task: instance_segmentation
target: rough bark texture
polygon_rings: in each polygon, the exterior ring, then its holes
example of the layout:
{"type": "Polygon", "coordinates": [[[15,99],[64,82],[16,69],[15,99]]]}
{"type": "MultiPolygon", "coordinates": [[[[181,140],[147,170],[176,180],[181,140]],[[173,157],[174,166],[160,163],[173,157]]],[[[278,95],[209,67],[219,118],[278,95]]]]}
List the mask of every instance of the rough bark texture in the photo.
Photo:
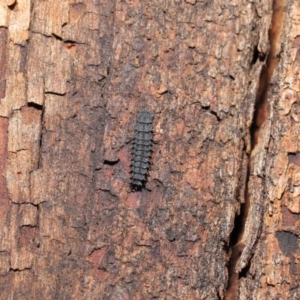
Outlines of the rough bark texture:
{"type": "Polygon", "coordinates": [[[298,77],[300,56],[299,19],[300,5],[298,1],[278,1],[284,4],[283,22],[280,36],[276,45],[275,54],[279,55],[280,59],[278,65],[274,72],[267,104],[268,108],[268,114],[263,126],[264,130],[260,131],[259,138],[263,153],[257,163],[263,165],[264,171],[261,181],[263,188],[262,198],[263,210],[263,221],[262,233],[259,240],[247,274],[240,282],[240,299],[300,299],[300,293],[299,277],[300,271],[299,263],[300,255],[299,244],[300,216],[300,194],[299,185],[300,163],[299,132],[300,134],[299,86],[300,82],[298,77]]]}
{"type": "Polygon", "coordinates": [[[281,59],[273,79],[268,104],[268,115],[255,136],[256,146],[251,145],[251,128],[262,68],[266,63],[270,43],[268,35],[272,14],[272,1],[180,0],[127,1],[115,0],[58,1],[8,0],[0,3],[0,221],[0,299],[225,299],[229,278],[235,279],[229,285],[238,287],[226,297],[244,299],[295,299],[300,296],[298,263],[299,257],[299,181],[300,156],[298,146],[299,121],[298,70],[299,50],[299,3],[287,0],[281,41],[281,59]],[[137,112],[144,108],[153,113],[154,144],[150,170],[145,188],[140,191],[130,190],[131,143],[134,135],[134,122],[137,112]],[[250,208],[242,240],[242,254],[235,268],[243,273],[239,281],[233,274],[234,268],[228,269],[235,232],[242,233],[243,223],[234,222],[241,210],[241,204],[250,208]]]}

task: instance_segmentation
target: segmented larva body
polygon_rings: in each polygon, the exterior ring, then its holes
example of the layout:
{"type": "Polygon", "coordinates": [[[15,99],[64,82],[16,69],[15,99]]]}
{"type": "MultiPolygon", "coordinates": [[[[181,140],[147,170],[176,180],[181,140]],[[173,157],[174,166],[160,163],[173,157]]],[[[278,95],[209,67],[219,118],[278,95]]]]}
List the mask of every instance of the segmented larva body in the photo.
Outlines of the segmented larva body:
{"type": "Polygon", "coordinates": [[[153,136],[152,131],[152,126],[153,116],[149,111],[145,110],[141,110],[137,116],[135,128],[134,143],[132,150],[131,176],[131,186],[134,190],[138,190],[142,188],[146,180],[147,174],[149,168],[152,149],[152,140],[153,136]]]}

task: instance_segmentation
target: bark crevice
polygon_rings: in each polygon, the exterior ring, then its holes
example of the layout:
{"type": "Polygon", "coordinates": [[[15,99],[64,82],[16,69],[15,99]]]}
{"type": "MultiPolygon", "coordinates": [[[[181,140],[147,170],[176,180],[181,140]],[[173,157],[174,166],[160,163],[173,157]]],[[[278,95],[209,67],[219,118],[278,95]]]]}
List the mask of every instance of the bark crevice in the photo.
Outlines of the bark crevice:
{"type": "MultiPolygon", "coordinates": [[[[277,49],[277,43],[283,19],[284,9],[283,11],[284,0],[273,0],[273,12],[270,31],[269,29],[269,39],[270,47],[269,52],[266,57],[260,55],[257,47],[255,47],[253,54],[252,64],[255,64],[258,60],[262,62],[265,60],[265,65],[262,69],[259,81],[259,86],[256,97],[252,124],[250,128],[251,144],[251,152],[253,151],[258,141],[259,131],[264,123],[268,118],[268,94],[271,84],[271,80],[274,69],[278,63],[280,57],[279,57],[277,49]]],[[[235,219],[235,224],[230,237],[230,241],[229,254],[231,251],[228,267],[228,276],[229,280],[225,299],[236,299],[238,294],[239,278],[246,277],[249,270],[252,256],[251,256],[247,265],[238,273],[236,271],[236,266],[245,246],[242,241],[250,205],[249,192],[249,183],[251,168],[251,153],[249,156],[247,172],[247,177],[245,191],[245,203],[241,204],[240,213],[235,219]]]]}

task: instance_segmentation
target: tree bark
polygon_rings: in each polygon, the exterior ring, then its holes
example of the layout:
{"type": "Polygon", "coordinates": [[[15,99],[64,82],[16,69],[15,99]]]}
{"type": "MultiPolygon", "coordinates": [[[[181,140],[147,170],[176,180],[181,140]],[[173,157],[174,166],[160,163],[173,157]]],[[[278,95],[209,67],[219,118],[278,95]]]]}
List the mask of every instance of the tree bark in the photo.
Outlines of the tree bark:
{"type": "Polygon", "coordinates": [[[300,295],[299,276],[300,271],[299,266],[299,199],[297,179],[300,171],[298,143],[299,145],[299,97],[298,93],[299,45],[299,16],[300,6],[298,2],[290,1],[277,1],[277,7],[280,11],[277,21],[282,24],[280,32],[276,32],[278,23],[274,27],[278,38],[273,46],[274,50],[273,54],[279,61],[271,81],[271,88],[267,100],[266,116],[258,137],[259,142],[253,152],[260,146],[261,150],[256,153],[257,162],[256,166],[261,165],[263,171],[261,180],[262,191],[261,195],[263,212],[262,232],[258,241],[251,263],[245,275],[240,281],[240,299],[298,299],[300,295]]]}
{"type": "Polygon", "coordinates": [[[245,1],[155,0],[151,1],[121,0],[52,1],[8,0],[0,3],[0,221],[0,299],[296,299],[300,297],[298,280],[299,240],[299,212],[298,176],[300,165],[298,143],[298,92],[299,4],[295,1],[245,1]],[[140,192],[130,189],[130,171],[131,151],[136,114],[144,108],[153,113],[153,150],[147,182],[140,192]]]}

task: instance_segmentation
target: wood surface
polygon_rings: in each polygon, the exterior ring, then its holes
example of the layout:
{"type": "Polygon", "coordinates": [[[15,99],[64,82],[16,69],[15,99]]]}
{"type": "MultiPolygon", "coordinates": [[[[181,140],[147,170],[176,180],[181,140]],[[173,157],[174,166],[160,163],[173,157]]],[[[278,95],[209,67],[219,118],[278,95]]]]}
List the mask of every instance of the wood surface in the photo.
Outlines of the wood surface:
{"type": "Polygon", "coordinates": [[[300,110],[299,106],[300,8],[298,1],[220,0],[86,0],[81,2],[62,0],[0,0],[0,300],[43,299],[129,299],[208,299],[300,299],[299,269],[300,191],[299,187],[300,161],[300,110]],[[130,165],[136,115],[140,109],[148,109],[153,115],[153,151],[146,185],[140,192],[130,189],[130,165]]]}

